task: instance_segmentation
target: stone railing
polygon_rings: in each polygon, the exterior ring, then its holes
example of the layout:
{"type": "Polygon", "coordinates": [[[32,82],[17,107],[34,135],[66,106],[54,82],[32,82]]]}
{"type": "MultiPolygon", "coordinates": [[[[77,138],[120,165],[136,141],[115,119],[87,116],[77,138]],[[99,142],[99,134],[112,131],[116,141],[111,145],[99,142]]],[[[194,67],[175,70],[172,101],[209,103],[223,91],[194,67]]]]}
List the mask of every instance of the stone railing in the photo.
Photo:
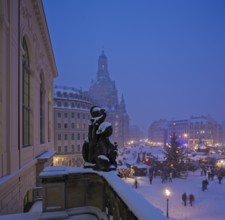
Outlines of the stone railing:
{"type": "Polygon", "coordinates": [[[97,172],[90,169],[62,167],[60,167],[47,167],[40,175],[44,189],[43,206],[43,214],[41,219],[45,219],[46,214],[49,213],[56,215],[64,211],[66,215],[76,215],[76,210],[81,210],[82,207],[85,212],[90,212],[84,207],[92,207],[92,210],[98,210],[104,214],[106,218],[100,217],[95,219],[127,219],[131,220],[138,219],[143,220],[160,219],[165,219],[161,211],[152,206],[142,197],[136,193],[133,189],[117,176],[115,171],[107,172],[97,172]]]}

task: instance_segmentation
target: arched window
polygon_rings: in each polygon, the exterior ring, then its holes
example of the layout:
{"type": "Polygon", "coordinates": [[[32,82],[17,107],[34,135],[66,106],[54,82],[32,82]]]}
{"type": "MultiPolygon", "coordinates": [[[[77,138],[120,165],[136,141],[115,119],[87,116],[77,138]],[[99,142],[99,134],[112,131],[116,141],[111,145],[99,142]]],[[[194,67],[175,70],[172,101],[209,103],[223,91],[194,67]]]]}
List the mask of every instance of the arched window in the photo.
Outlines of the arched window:
{"type": "Polygon", "coordinates": [[[24,147],[29,146],[30,144],[30,110],[31,112],[30,105],[30,63],[28,49],[27,44],[25,39],[23,39],[23,51],[24,49],[23,62],[22,68],[23,78],[22,93],[23,93],[22,97],[23,101],[22,112],[23,116],[22,125],[23,132],[22,143],[24,147]]]}
{"type": "Polygon", "coordinates": [[[43,144],[45,140],[45,107],[44,90],[44,78],[42,73],[40,76],[40,144],[43,144]]]}

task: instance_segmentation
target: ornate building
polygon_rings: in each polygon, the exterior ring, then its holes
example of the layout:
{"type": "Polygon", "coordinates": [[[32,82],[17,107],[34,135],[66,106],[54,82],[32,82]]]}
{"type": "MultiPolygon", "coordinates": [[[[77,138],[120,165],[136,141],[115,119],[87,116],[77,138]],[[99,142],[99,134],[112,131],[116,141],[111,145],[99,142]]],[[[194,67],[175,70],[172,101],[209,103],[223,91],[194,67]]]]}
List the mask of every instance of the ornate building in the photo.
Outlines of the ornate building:
{"type": "Polygon", "coordinates": [[[53,99],[52,95],[53,87],[53,79],[57,76],[57,72],[49,34],[44,12],[41,0],[0,0],[0,214],[14,213],[26,211],[34,198],[33,196],[38,188],[40,181],[38,176],[45,166],[51,165],[53,162],[54,149],[53,144],[54,137],[53,128],[53,99]]]}
{"type": "Polygon", "coordinates": [[[108,60],[103,50],[98,59],[98,66],[97,77],[96,81],[92,81],[89,91],[89,96],[100,106],[106,109],[107,115],[106,121],[109,121],[113,126],[113,135],[111,136],[111,140],[117,142],[119,147],[122,146],[126,146],[129,136],[129,117],[127,113],[124,99],[123,94],[119,103],[118,98],[118,94],[115,82],[111,80],[108,70],[108,60]]]}
{"type": "Polygon", "coordinates": [[[88,139],[88,127],[90,123],[90,109],[94,104],[91,100],[87,93],[77,89],[64,86],[54,86],[54,118],[55,126],[54,124],[55,138],[55,149],[57,153],[54,157],[54,165],[76,166],[83,166],[82,147],[84,141],[88,139]]]}
{"type": "Polygon", "coordinates": [[[176,120],[169,121],[165,120],[154,121],[149,128],[149,132],[148,136],[151,141],[157,141],[165,143],[170,141],[170,137],[174,132],[177,137],[178,142],[183,145],[187,145],[192,148],[197,149],[200,143],[206,146],[215,146],[222,145],[222,127],[209,115],[207,116],[191,116],[190,119],[176,120]]]}

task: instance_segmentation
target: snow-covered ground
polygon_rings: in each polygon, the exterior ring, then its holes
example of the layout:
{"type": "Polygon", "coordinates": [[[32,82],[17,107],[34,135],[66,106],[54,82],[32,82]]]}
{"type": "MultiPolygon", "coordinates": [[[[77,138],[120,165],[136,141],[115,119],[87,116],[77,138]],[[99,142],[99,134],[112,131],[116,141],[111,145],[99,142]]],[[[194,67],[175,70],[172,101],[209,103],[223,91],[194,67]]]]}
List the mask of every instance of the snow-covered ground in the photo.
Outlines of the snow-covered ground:
{"type": "Polygon", "coordinates": [[[136,190],[134,187],[134,179],[128,178],[125,181],[139,193],[148,201],[154,206],[162,210],[166,216],[166,197],[164,193],[166,187],[171,190],[171,195],[169,199],[169,218],[175,220],[198,220],[202,219],[207,220],[225,220],[225,179],[222,180],[222,184],[219,184],[216,177],[213,181],[209,181],[208,188],[204,193],[201,188],[201,184],[204,177],[200,175],[200,171],[195,172],[189,172],[187,179],[181,179],[177,178],[170,182],[165,183],[161,183],[161,178],[158,176],[153,179],[152,185],[150,185],[148,177],[137,177],[138,181],[138,187],[136,190]],[[192,207],[189,204],[185,207],[182,203],[181,196],[185,191],[188,195],[192,193],[195,197],[195,201],[192,207]]]}

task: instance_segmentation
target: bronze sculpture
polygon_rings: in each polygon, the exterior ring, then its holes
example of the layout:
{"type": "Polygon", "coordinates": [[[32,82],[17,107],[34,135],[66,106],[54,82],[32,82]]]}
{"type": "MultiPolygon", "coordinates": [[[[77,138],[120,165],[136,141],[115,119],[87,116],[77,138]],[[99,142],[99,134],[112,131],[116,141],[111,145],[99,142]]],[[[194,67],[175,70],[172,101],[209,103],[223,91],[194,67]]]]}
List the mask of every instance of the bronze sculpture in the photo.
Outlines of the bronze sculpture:
{"type": "Polygon", "coordinates": [[[105,119],[107,114],[105,109],[101,108],[97,106],[93,106],[90,110],[91,118],[89,128],[88,137],[88,141],[84,142],[82,151],[83,157],[85,161],[84,167],[89,168],[91,167],[96,170],[105,171],[116,170],[117,166],[116,158],[117,156],[117,145],[116,143],[112,144],[109,139],[113,131],[112,124],[108,122],[104,122],[105,119]]]}

